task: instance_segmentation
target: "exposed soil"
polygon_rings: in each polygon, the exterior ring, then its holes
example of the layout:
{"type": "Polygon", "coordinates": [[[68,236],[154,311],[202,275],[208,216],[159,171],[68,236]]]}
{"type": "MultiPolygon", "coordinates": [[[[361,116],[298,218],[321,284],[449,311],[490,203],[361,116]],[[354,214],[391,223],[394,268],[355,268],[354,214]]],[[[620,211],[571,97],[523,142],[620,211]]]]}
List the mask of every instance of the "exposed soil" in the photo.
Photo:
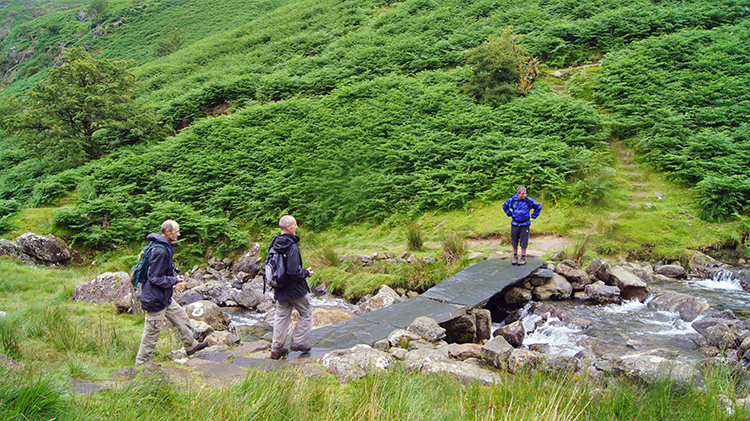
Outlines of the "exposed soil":
{"type": "MultiPolygon", "coordinates": [[[[546,234],[542,235],[534,235],[532,230],[527,251],[527,255],[531,257],[540,257],[547,254],[569,248],[573,243],[571,239],[563,236],[546,234]]],[[[468,240],[469,248],[471,252],[479,252],[491,257],[506,257],[512,255],[512,248],[510,242],[510,237],[498,236],[484,238],[473,238],[468,240]]]]}

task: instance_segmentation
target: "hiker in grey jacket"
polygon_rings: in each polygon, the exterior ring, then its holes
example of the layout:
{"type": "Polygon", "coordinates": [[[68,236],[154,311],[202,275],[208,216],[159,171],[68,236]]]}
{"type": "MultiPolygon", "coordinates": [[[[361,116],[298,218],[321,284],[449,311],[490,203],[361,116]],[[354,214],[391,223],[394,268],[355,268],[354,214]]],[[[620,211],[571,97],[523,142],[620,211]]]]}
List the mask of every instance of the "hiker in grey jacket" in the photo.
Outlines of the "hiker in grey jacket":
{"type": "Polygon", "coordinates": [[[176,246],[174,243],[180,235],[179,226],[174,220],[165,220],[161,227],[161,234],[152,233],[147,236],[148,240],[156,243],[148,257],[148,264],[147,282],[143,285],[141,300],[143,309],[146,313],[142,337],[135,363],[136,367],[144,364],[154,365],[151,361],[151,354],[155,348],[166,317],[180,333],[181,340],[188,356],[207,347],[207,342],[198,343],[193,336],[185,310],[176,302],[172,298],[173,286],[184,280],[173,263],[174,250],[176,246]]]}
{"type": "Polygon", "coordinates": [[[518,186],[517,190],[517,194],[508,199],[503,205],[503,209],[508,217],[512,217],[511,228],[511,238],[514,256],[512,262],[513,265],[526,265],[526,254],[531,223],[531,219],[536,219],[541,212],[542,206],[532,198],[527,197],[527,192],[525,186],[518,186]],[[521,247],[521,259],[518,258],[518,250],[519,242],[521,247]]]}
{"type": "Polygon", "coordinates": [[[280,220],[279,225],[282,231],[272,241],[269,248],[274,248],[276,252],[282,254],[285,266],[285,275],[279,282],[280,286],[275,289],[274,298],[276,302],[271,359],[280,359],[289,352],[285,346],[288,328],[291,318],[292,309],[297,309],[299,317],[294,330],[290,346],[291,351],[309,352],[311,348],[307,343],[312,327],[312,307],[310,303],[310,290],[306,279],[314,274],[311,268],[303,269],[300,250],[297,244],[300,239],[296,234],[298,227],[296,220],[290,215],[285,215],[280,220]]]}

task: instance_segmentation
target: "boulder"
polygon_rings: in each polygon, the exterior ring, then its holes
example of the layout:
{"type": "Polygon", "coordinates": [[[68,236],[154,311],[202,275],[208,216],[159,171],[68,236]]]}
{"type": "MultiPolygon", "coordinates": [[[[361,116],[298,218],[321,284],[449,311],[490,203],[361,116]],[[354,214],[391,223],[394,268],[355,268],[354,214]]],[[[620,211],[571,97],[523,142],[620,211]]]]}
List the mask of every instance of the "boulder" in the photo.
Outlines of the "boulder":
{"type": "Polygon", "coordinates": [[[620,289],[622,298],[626,300],[637,299],[640,301],[644,301],[648,294],[648,284],[632,273],[621,266],[616,266],[611,268],[610,274],[612,279],[614,279],[616,286],[620,289]]]}
{"type": "Polygon", "coordinates": [[[179,294],[175,294],[175,299],[183,306],[194,302],[207,300],[221,306],[228,306],[230,301],[234,304],[235,291],[229,283],[221,281],[211,281],[179,294]]]}
{"type": "Polygon", "coordinates": [[[125,272],[106,272],[99,275],[93,280],[77,286],[72,291],[71,298],[73,302],[84,301],[100,305],[111,303],[126,303],[123,308],[118,307],[118,310],[125,311],[130,311],[130,296],[133,289],[130,280],[129,274],[125,272]]]}
{"type": "Polygon", "coordinates": [[[476,341],[488,340],[492,337],[491,333],[492,325],[491,314],[490,310],[484,309],[475,309],[471,311],[476,316],[476,341]]]}
{"type": "Polygon", "coordinates": [[[66,261],[72,257],[72,250],[63,240],[51,235],[43,236],[31,233],[26,233],[16,238],[16,244],[20,247],[23,252],[39,259],[44,262],[55,263],[66,261]]]}
{"type": "Polygon", "coordinates": [[[665,276],[669,278],[686,278],[686,271],[681,265],[677,264],[671,264],[669,265],[663,265],[655,269],[655,273],[661,275],[665,276]]]}
{"type": "Polygon", "coordinates": [[[660,311],[679,312],[682,320],[691,322],[710,308],[708,303],[704,300],[693,297],[686,294],[668,291],[658,293],[648,302],[648,307],[655,310],[660,311]]]}
{"type": "Polygon", "coordinates": [[[214,332],[214,330],[211,326],[204,322],[199,320],[189,319],[189,323],[193,331],[193,336],[195,340],[199,342],[203,342],[208,336],[214,332]]]}
{"type": "Polygon", "coordinates": [[[582,359],[575,356],[563,355],[542,355],[542,358],[539,367],[542,371],[551,373],[568,372],[576,372],[581,371],[584,367],[584,362],[582,359]]]}
{"type": "Polygon", "coordinates": [[[258,289],[253,287],[250,283],[245,283],[242,287],[241,291],[234,295],[234,301],[238,304],[249,309],[253,309],[264,300],[264,295],[262,291],[258,289]]]}
{"type": "Polygon", "coordinates": [[[620,304],[622,300],[620,289],[615,286],[596,284],[587,285],[584,290],[584,296],[587,301],[591,301],[600,304],[620,304]]]}
{"type": "Polygon", "coordinates": [[[507,366],[506,357],[509,352],[514,349],[502,336],[497,336],[482,346],[480,354],[483,361],[497,368],[506,368],[507,366]]]}
{"type": "Polygon", "coordinates": [[[589,265],[587,270],[590,275],[591,276],[603,282],[608,285],[614,285],[611,279],[609,271],[610,269],[610,265],[604,258],[598,257],[593,260],[589,265]]]}
{"type": "Polygon", "coordinates": [[[404,349],[408,348],[408,343],[411,341],[417,340],[421,338],[420,336],[407,330],[403,329],[397,329],[390,333],[387,339],[391,347],[399,347],[404,349]]]}
{"type": "Polygon", "coordinates": [[[519,320],[510,324],[503,326],[499,328],[494,332],[494,336],[502,336],[509,344],[515,348],[518,348],[522,346],[525,335],[525,329],[523,325],[519,320]]]}
{"type": "Polygon", "coordinates": [[[355,308],[354,313],[356,315],[360,315],[372,311],[387,307],[400,299],[400,297],[393,289],[386,285],[382,285],[377,294],[371,298],[361,303],[355,308]]]}
{"type": "Polygon", "coordinates": [[[710,278],[713,273],[722,269],[729,269],[728,265],[722,263],[703,253],[696,251],[690,259],[689,262],[690,271],[697,277],[704,278],[710,278]]]}
{"type": "Polygon", "coordinates": [[[507,355],[507,371],[513,374],[518,373],[526,369],[535,368],[540,365],[543,359],[541,353],[534,351],[522,349],[512,349],[507,355]]]}
{"type": "Polygon", "coordinates": [[[232,266],[232,271],[236,273],[243,272],[247,274],[251,278],[255,277],[261,269],[263,263],[259,254],[260,246],[258,243],[254,243],[252,247],[242,255],[240,257],[232,266]]]}
{"type": "Polygon", "coordinates": [[[445,329],[439,326],[437,322],[433,319],[425,316],[419,316],[408,326],[407,330],[418,335],[426,340],[430,342],[434,342],[445,337],[445,329]]]}
{"type": "Polygon", "coordinates": [[[508,306],[512,308],[520,308],[525,306],[528,302],[532,300],[533,296],[531,291],[527,289],[518,287],[511,287],[505,294],[505,301],[508,306]]]}
{"type": "Polygon", "coordinates": [[[322,366],[336,377],[340,383],[347,383],[352,380],[357,380],[362,378],[372,371],[382,372],[388,369],[393,363],[393,357],[386,353],[375,349],[367,345],[360,344],[355,346],[350,349],[333,351],[324,355],[319,359],[322,366]]]}
{"type": "Polygon", "coordinates": [[[216,331],[227,330],[228,325],[232,320],[231,316],[221,310],[217,304],[207,300],[202,300],[184,306],[185,311],[190,319],[202,321],[208,324],[216,331]]]}
{"type": "Polygon", "coordinates": [[[476,316],[473,314],[464,314],[439,325],[445,329],[445,340],[450,343],[472,343],[476,341],[476,316]]]}
{"type": "Polygon", "coordinates": [[[414,370],[421,370],[425,363],[432,363],[441,361],[444,362],[451,362],[450,357],[444,351],[434,348],[429,349],[419,349],[408,352],[404,360],[404,365],[407,369],[414,370]]]}
{"type": "Polygon", "coordinates": [[[558,274],[554,274],[545,284],[534,287],[532,293],[535,299],[540,301],[551,300],[562,300],[569,299],[572,293],[572,286],[564,277],[558,274]]]}
{"type": "Polygon", "coordinates": [[[422,366],[422,372],[429,373],[442,373],[449,374],[457,378],[464,383],[470,383],[477,382],[486,385],[499,385],[502,381],[500,374],[480,367],[476,365],[460,361],[436,361],[432,362],[425,362],[422,366]]]}
{"type": "Polygon", "coordinates": [[[667,359],[649,352],[649,353],[622,356],[613,361],[615,369],[641,380],[648,384],[654,384],[665,380],[672,382],[681,390],[700,389],[704,388],[703,378],[701,374],[696,368],[689,364],[680,361],[667,359]]]}
{"type": "Polygon", "coordinates": [[[573,288],[574,291],[580,291],[584,290],[585,286],[592,283],[590,276],[583,270],[577,268],[573,262],[566,260],[556,267],[556,272],[566,278],[573,288]]]}
{"type": "Polygon", "coordinates": [[[448,354],[450,358],[462,361],[471,358],[480,358],[481,354],[482,346],[476,344],[470,343],[472,344],[466,343],[468,344],[459,344],[454,346],[449,349],[448,354]]]}
{"type": "Polygon", "coordinates": [[[21,253],[23,252],[21,248],[17,245],[5,239],[0,239],[0,255],[7,255],[13,257],[20,258],[21,253]]]}

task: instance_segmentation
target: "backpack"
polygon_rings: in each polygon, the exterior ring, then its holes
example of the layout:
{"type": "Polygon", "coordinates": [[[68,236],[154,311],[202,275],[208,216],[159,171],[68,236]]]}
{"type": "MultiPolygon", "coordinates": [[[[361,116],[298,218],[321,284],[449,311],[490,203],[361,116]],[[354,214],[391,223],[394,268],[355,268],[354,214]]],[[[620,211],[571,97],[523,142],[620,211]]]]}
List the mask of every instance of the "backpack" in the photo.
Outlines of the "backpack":
{"type": "Polygon", "coordinates": [[[286,274],[285,261],[285,255],[277,252],[275,248],[271,247],[269,250],[264,267],[264,294],[267,286],[270,289],[276,289],[282,286],[281,282],[286,274]]]}
{"type": "Polygon", "coordinates": [[[137,289],[140,284],[144,284],[147,280],[148,274],[149,259],[151,251],[154,247],[161,247],[165,252],[167,251],[166,247],[162,244],[154,242],[151,242],[143,248],[138,256],[136,264],[131,267],[130,278],[133,287],[137,289]]]}

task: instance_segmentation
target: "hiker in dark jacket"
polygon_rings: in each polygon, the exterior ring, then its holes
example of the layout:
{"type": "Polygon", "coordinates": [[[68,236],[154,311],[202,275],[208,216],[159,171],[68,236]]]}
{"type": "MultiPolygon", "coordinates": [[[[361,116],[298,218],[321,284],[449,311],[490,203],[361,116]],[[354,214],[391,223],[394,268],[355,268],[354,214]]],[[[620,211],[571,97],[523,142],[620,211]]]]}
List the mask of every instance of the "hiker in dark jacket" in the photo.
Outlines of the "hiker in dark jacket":
{"type": "Polygon", "coordinates": [[[147,236],[147,240],[156,244],[151,250],[148,260],[147,282],[142,286],[142,308],[146,313],[143,333],[136,360],[135,365],[151,364],[151,355],[156,346],[158,338],[163,327],[165,318],[169,320],[178,330],[187,355],[191,355],[207,346],[207,342],[198,343],[193,337],[186,312],[179,304],[172,299],[173,287],[184,280],[173,263],[174,250],[176,246],[174,243],[180,235],[179,226],[175,221],[167,220],[161,226],[161,234],[152,233],[147,236]]]}
{"type": "Polygon", "coordinates": [[[526,265],[526,254],[530,229],[531,219],[536,219],[541,212],[542,206],[532,198],[527,197],[527,192],[525,186],[520,186],[516,189],[518,193],[503,203],[503,209],[507,215],[512,218],[511,227],[511,238],[514,256],[512,262],[513,265],[526,265]],[[518,250],[519,242],[521,247],[521,259],[518,258],[518,250]]]}
{"type": "Polygon", "coordinates": [[[311,348],[307,343],[312,327],[313,312],[310,302],[310,290],[306,279],[314,274],[311,268],[303,269],[300,250],[297,244],[300,239],[296,234],[298,227],[295,218],[290,215],[285,215],[280,220],[279,225],[282,231],[272,241],[268,249],[273,248],[282,255],[285,263],[285,275],[279,282],[280,286],[275,289],[274,298],[276,300],[271,359],[280,359],[289,352],[285,346],[288,328],[291,318],[292,309],[297,309],[299,316],[291,340],[290,349],[294,351],[309,352],[311,348]]]}

